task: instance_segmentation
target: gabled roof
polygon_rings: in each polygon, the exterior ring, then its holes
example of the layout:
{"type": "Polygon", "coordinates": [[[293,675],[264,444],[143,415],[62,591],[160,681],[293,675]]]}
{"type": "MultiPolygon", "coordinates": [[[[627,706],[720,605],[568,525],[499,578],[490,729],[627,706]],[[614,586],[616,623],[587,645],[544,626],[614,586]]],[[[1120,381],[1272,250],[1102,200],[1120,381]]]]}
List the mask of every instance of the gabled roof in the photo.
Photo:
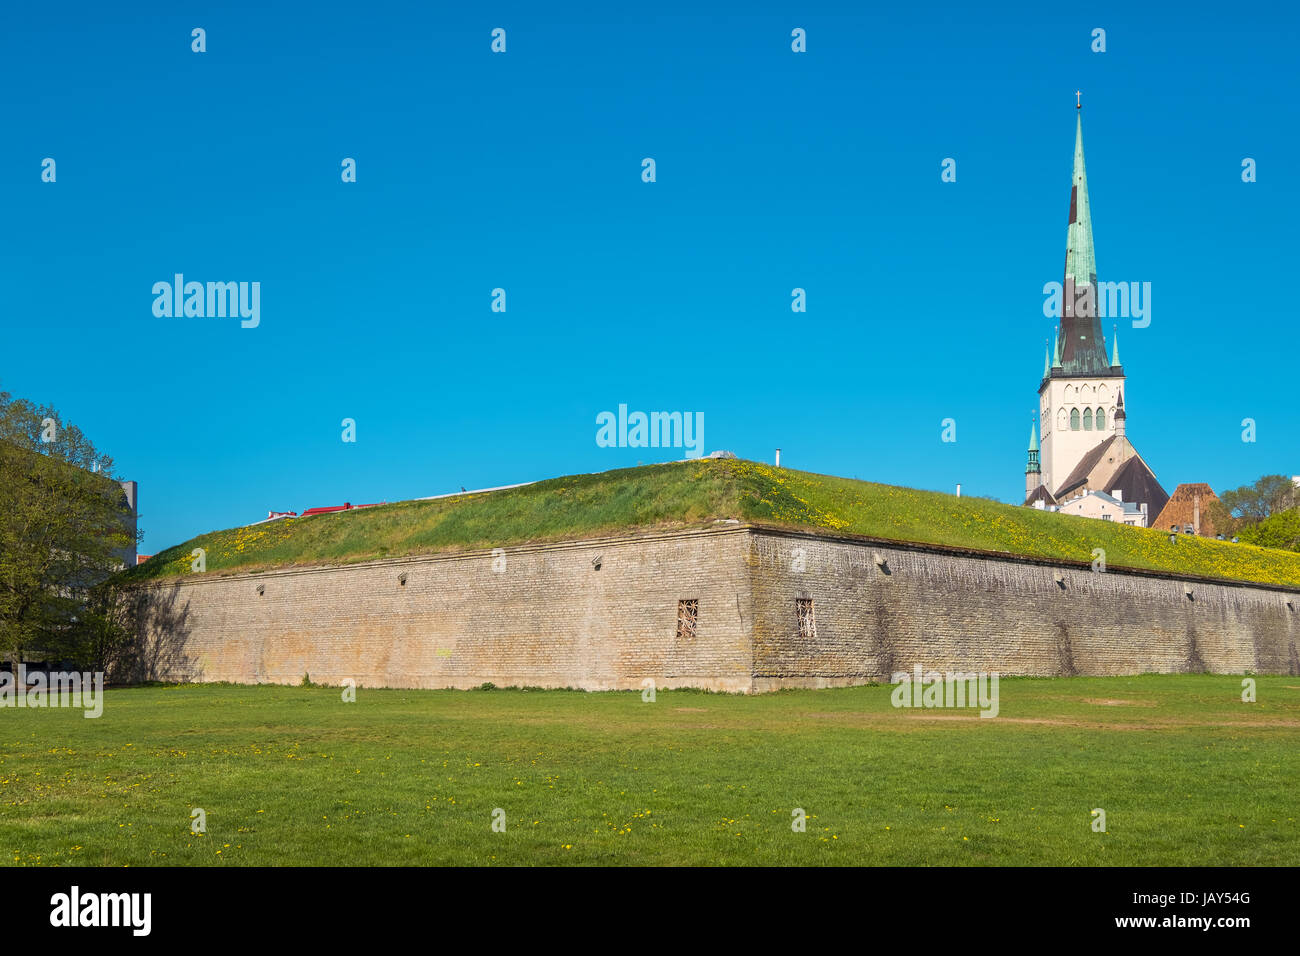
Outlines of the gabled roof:
{"type": "Polygon", "coordinates": [[[1063,500],[1074,492],[1086,489],[1113,493],[1117,488],[1125,502],[1147,503],[1149,515],[1158,514],[1169,498],[1152,471],[1125,436],[1113,435],[1095,446],[1082,458],[1071,473],[1054,492],[1056,499],[1063,500]]]}
{"type": "Polygon", "coordinates": [[[1025,499],[1024,506],[1034,506],[1036,502],[1042,501],[1045,507],[1057,507],[1058,501],[1044,485],[1040,485],[1025,499]]]}
{"type": "Polygon", "coordinates": [[[1159,513],[1169,499],[1167,494],[1140,456],[1134,456],[1123,463],[1106,484],[1106,490],[1112,494],[1118,489],[1126,506],[1131,502],[1136,509],[1138,504],[1146,503],[1149,522],[1150,515],[1159,513]]]}
{"type": "Polygon", "coordinates": [[[1180,530],[1188,525],[1197,525],[1197,503],[1199,499],[1199,535],[1213,537],[1217,532],[1210,515],[1209,504],[1219,500],[1207,482],[1180,484],[1151,524],[1152,527],[1166,529],[1176,525],[1180,530]]]}
{"type": "Polygon", "coordinates": [[[1056,497],[1061,498],[1086,484],[1090,475],[1105,455],[1110,451],[1120,436],[1111,436],[1092,448],[1078,463],[1067,478],[1059,485],[1055,493],[1056,497]]]}

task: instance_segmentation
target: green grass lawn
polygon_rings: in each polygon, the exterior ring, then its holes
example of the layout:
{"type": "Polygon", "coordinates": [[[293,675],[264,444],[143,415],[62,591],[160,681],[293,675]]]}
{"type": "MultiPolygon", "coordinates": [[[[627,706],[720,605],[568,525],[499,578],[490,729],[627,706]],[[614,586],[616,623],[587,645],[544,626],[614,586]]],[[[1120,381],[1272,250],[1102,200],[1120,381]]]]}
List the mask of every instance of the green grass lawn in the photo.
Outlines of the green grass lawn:
{"type": "Polygon", "coordinates": [[[710,527],[719,519],[736,519],[762,526],[811,529],[895,541],[940,545],[1090,564],[1100,547],[1109,567],[1146,569],[1215,578],[1300,586],[1300,553],[1179,535],[1175,544],[1165,532],[970,498],[783,469],[748,461],[708,459],[552,479],[524,487],[437,500],[401,502],[378,507],[211,532],[166,550],[122,575],[131,582],[190,574],[193,549],[205,549],[207,571],[217,573],[287,565],[335,564],[448,550],[478,549],[661,528],[710,527]]]}
{"type": "Polygon", "coordinates": [[[649,704],[637,693],[358,690],[357,703],[343,703],[336,688],[211,685],[109,690],[102,718],[90,721],[74,710],[0,710],[0,858],[6,865],[581,864],[869,864],[1300,865],[1300,678],[1259,677],[1257,703],[1241,703],[1241,677],[1202,675],[1002,680],[1000,715],[989,720],[970,711],[894,709],[887,685],[742,697],[664,690],[649,704]],[[207,834],[190,834],[191,809],[207,812],[207,834]],[[1091,809],[1107,811],[1107,833],[1091,831],[1091,809]],[[791,832],[792,809],[807,811],[807,833],[791,832]],[[495,808],[505,810],[506,832],[491,831],[495,808]]]}

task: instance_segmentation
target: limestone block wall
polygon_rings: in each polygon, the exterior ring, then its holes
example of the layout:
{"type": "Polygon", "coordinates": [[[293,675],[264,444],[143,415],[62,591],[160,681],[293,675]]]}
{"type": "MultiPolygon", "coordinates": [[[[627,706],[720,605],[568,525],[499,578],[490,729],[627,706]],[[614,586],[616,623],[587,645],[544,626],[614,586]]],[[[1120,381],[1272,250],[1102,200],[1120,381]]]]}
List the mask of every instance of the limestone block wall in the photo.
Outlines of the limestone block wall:
{"type": "Polygon", "coordinates": [[[754,531],[750,557],[754,591],[754,690],[769,690],[784,686],[826,686],[884,680],[919,663],[926,670],[994,671],[1007,675],[1105,675],[1191,671],[1300,674],[1300,591],[1210,583],[1189,579],[1052,565],[1047,563],[959,554],[934,548],[881,546],[809,535],[754,531]],[[796,601],[812,600],[816,636],[801,635],[796,601]]]}
{"type": "Polygon", "coordinates": [[[223,576],[211,572],[145,588],[153,608],[141,638],[146,652],[142,677],[167,680],[298,683],[306,673],[319,683],[418,688],[473,687],[479,684],[633,690],[652,677],[657,687],[692,686],[743,692],[881,681],[919,664],[926,670],[994,671],[1007,675],[1105,675],[1190,671],[1300,674],[1300,590],[1221,584],[1161,575],[1106,571],[920,546],[883,545],[816,534],[721,526],[714,530],[652,534],[416,558],[223,576]],[[699,600],[695,638],[678,637],[678,601],[699,600]],[[802,632],[796,601],[811,600],[816,630],[802,632]]]}
{"type": "Polygon", "coordinates": [[[147,677],[166,680],[298,683],[306,673],[317,683],[337,684],[349,677],[360,685],[416,688],[473,687],[488,681],[500,686],[572,687],[593,690],[639,688],[648,676],[660,687],[697,686],[720,690],[749,691],[751,683],[750,604],[747,531],[741,527],[719,531],[666,534],[434,556],[335,567],[220,576],[211,572],[150,588],[157,612],[146,629],[147,677]],[[699,600],[697,635],[692,641],[677,638],[678,600],[699,600]]]}

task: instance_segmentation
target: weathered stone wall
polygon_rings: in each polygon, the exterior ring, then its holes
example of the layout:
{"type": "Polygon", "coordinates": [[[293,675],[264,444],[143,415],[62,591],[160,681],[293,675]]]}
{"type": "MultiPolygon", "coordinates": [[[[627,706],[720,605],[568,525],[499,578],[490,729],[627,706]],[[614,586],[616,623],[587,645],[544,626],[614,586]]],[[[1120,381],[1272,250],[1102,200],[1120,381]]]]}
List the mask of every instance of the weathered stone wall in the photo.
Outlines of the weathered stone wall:
{"type": "Polygon", "coordinates": [[[362,686],[468,688],[488,681],[500,686],[573,687],[592,690],[638,688],[648,676],[660,687],[701,686],[719,690],[748,691],[751,683],[748,541],[744,528],[507,549],[503,564],[488,551],[324,568],[222,576],[210,572],[151,589],[157,605],[166,609],[167,623],[149,627],[146,676],[167,680],[297,683],[308,673],[314,682],[336,684],[349,677],[362,686]],[[699,599],[698,635],[693,641],[677,640],[678,599],[699,599]]]}
{"type": "Polygon", "coordinates": [[[751,549],[756,615],[753,629],[755,690],[768,690],[783,686],[823,686],[885,680],[920,663],[924,670],[994,671],[1008,675],[1113,675],[1151,672],[1300,673],[1300,598],[1295,591],[1210,583],[1197,580],[1071,567],[1015,559],[956,554],[939,549],[869,545],[808,535],[754,532],[751,549]],[[816,625],[816,637],[801,637],[796,600],[812,599],[816,625]]]}
{"type": "Polygon", "coordinates": [[[304,675],[331,685],[350,677],[362,686],[419,687],[527,686],[629,689],[652,677],[658,687],[693,686],[739,691],[880,681],[920,664],[925,670],[997,671],[1002,674],[1052,675],[1198,671],[1300,674],[1300,597],[1293,591],[1082,568],[908,546],[878,545],[817,535],[728,527],[720,530],[655,534],[509,549],[499,572],[489,551],[320,568],[222,576],[209,572],[147,589],[155,610],[145,637],[146,677],[169,680],[298,683],[304,675]],[[678,600],[699,599],[698,634],[692,641],[677,638],[678,600]],[[796,599],[812,599],[817,633],[801,637],[796,599]]]}

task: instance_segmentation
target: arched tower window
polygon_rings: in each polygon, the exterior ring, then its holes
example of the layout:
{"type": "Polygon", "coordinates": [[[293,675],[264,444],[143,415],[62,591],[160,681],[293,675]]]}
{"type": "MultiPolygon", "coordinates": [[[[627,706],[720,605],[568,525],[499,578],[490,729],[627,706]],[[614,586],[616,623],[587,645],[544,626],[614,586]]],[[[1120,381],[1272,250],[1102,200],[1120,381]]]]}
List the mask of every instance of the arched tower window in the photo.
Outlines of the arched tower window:
{"type": "Polygon", "coordinates": [[[1071,430],[1080,430],[1080,416],[1078,408],[1073,408],[1070,413],[1070,424],[1071,430]]]}
{"type": "Polygon", "coordinates": [[[1099,407],[1096,411],[1096,430],[1104,430],[1106,426],[1106,416],[1104,408],[1099,407]]]}
{"type": "Polygon", "coordinates": [[[1083,414],[1083,430],[1093,430],[1093,412],[1091,408],[1085,408],[1083,414]]]}

